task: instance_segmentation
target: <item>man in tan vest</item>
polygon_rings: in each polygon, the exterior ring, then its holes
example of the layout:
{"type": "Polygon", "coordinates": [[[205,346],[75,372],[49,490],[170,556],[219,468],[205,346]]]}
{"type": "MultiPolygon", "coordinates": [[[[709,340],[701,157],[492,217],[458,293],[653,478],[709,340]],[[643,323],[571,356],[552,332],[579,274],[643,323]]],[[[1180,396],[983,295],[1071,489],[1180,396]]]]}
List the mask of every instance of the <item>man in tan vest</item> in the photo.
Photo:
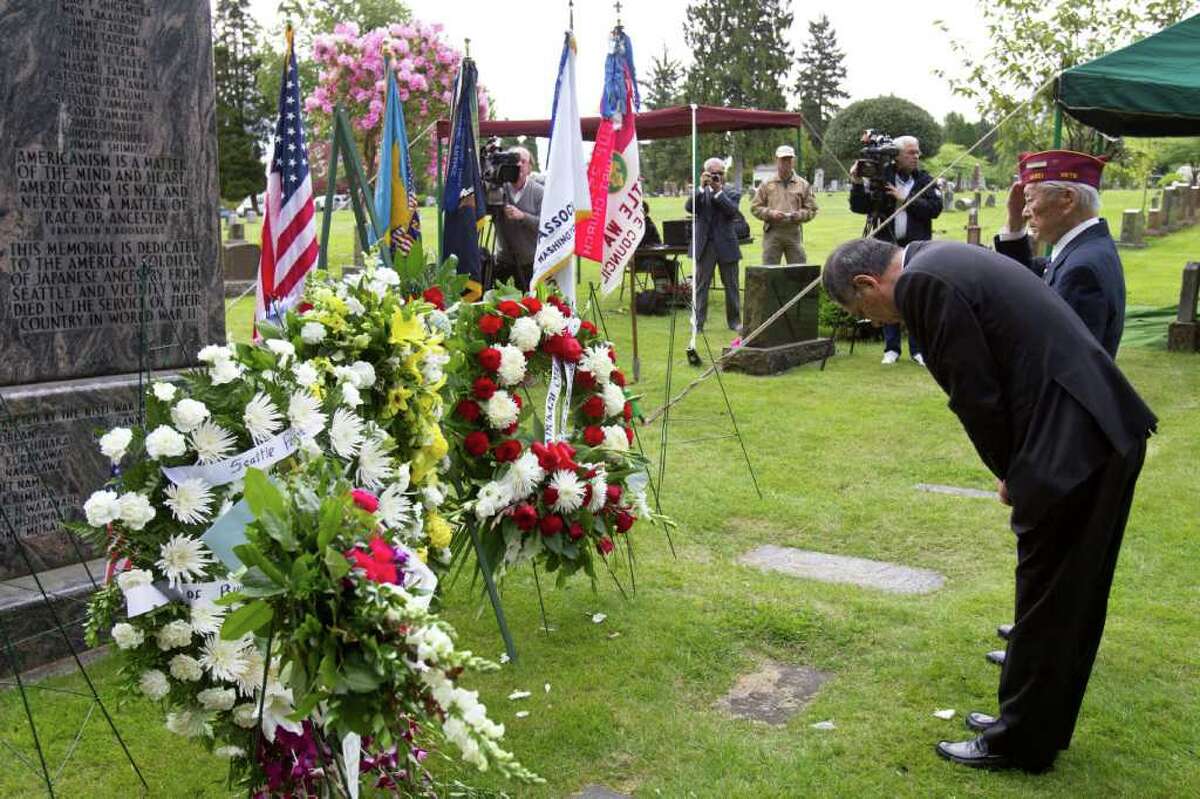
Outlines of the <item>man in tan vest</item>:
{"type": "Polygon", "coordinates": [[[763,182],[756,191],[751,204],[751,214],[764,222],[763,265],[778,265],[782,257],[784,264],[804,264],[807,260],[802,241],[801,225],[813,219],[818,209],[810,184],[794,172],[795,153],[791,146],[782,145],[776,149],[777,173],[763,182]]]}

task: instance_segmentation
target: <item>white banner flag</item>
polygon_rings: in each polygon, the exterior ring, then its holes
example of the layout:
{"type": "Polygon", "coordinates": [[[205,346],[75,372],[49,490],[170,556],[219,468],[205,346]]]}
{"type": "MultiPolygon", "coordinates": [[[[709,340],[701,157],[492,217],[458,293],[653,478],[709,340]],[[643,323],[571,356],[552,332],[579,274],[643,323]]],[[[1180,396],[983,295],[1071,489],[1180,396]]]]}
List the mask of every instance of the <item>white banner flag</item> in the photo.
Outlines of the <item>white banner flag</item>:
{"type": "Polygon", "coordinates": [[[556,84],[547,172],[531,286],[535,287],[547,278],[555,276],[559,289],[573,307],[575,292],[574,258],[577,220],[590,214],[591,204],[583,151],[581,124],[575,85],[575,41],[568,31],[565,40],[556,84]]]}

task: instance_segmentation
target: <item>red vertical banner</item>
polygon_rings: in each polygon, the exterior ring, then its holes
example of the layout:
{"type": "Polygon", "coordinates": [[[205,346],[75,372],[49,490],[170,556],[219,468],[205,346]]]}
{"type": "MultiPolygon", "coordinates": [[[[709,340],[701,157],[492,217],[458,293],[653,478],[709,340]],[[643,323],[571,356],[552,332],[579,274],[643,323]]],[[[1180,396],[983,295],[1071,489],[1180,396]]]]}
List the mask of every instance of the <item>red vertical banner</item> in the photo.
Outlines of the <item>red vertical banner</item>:
{"type": "Polygon", "coordinates": [[[588,170],[589,191],[592,204],[592,215],[585,220],[577,224],[576,237],[576,253],[580,256],[598,262],[604,261],[604,229],[613,152],[615,141],[615,133],[611,119],[604,119],[599,126],[588,170]]]}

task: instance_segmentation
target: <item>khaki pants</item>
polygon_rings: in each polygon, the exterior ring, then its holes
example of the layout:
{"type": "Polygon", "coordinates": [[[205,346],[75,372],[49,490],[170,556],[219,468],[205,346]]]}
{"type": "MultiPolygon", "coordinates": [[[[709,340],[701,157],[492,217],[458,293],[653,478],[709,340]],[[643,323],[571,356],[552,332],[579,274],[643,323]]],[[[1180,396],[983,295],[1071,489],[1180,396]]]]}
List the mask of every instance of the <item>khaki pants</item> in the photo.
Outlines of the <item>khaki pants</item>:
{"type": "Polygon", "coordinates": [[[782,257],[784,265],[806,264],[807,260],[806,253],[802,243],[801,229],[799,225],[793,226],[773,226],[764,233],[763,244],[763,264],[769,266],[778,265],[782,257]]]}

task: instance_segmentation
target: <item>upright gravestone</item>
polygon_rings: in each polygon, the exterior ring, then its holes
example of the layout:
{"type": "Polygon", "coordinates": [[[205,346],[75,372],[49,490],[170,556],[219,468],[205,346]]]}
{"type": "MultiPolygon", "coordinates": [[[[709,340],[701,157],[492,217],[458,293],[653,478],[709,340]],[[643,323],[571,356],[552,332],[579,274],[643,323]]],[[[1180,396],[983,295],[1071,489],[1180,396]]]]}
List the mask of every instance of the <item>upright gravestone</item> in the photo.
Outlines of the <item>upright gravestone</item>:
{"type": "Polygon", "coordinates": [[[1140,209],[1127,209],[1123,211],[1120,238],[1116,243],[1117,247],[1139,249],[1147,246],[1144,240],[1145,228],[1145,219],[1140,209]]]}
{"type": "Polygon", "coordinates": [[[823,168],[817,168],[814,173],[813,189],[817,192],[825,191],[825,174],[823,168]]]}
{"type": "Polygon", "coordinates": [[[1183,270],[1180,299],[1176,319],[1168,326],[1168,350],[1181,351],[1191,352],[1200,351],[1200,325],[1197,321],[1197,305],[1200,294],[1200,263],[1188,263],[1183,270]]]}
{"type": "Polygon", "coordinates": [[[0,225],[0,496],[6,519],[0,519],[0,580],[28,572],[22,548],[39,572],[78,561],[78,551],[59,523],[59,513],[72,515],[109,474],[109,465],[96,449],[96,429],[135,420],[140,372],[147,368],[166,369],[193,365],[200,345],[225,339],[217,198],[215,116],[209,3],[185,0],[0,0],[0,225]]]}
{"type": "Polygon", "coordinates": [[[1176,188],[1172,186],[1163,190],[1163,218],[1164,226],[1169,233],[1178,230],[1181,224],[1181,210],[1179,201],[1180,197],[1176,188]]]}
{"type": "Polygon", "coordinates": [[[983,189],[984,185],[981,168],[981,164],[976,164],[973,171],[972,188],[977,192],[983,189]]]}
{"type": "MultiPolygon", "coordinates": [[[[747,345],[740,346],[731,352],[727,349],[725,367],[757,375],[775,374],[810,361],[824,360],[833,354],[833,339],[818,338],[819,292],[813,289],[768,326],[747,345]]],[[[744,330],[748,333],[759,328],[782,307],[820,276],[820,266],[790,265],[779,267],[747,267],[746,272],[744,330]]]]}

